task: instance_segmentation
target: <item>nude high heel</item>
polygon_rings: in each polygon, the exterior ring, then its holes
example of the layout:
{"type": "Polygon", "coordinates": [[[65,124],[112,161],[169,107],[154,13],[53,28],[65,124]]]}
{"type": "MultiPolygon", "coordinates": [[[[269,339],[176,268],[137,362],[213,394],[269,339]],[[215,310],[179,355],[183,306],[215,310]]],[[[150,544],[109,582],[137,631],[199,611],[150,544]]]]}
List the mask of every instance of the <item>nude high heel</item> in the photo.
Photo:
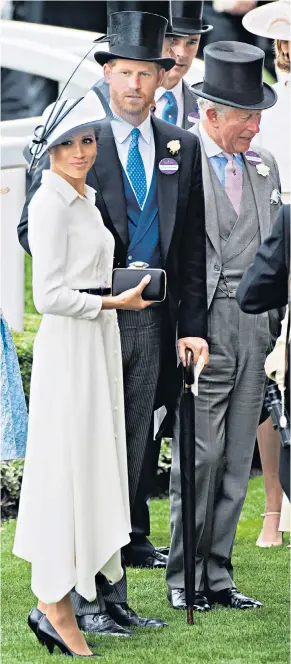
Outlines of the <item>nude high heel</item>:
{"type": "MultiPolygon", "coordinates": [[[[278,546],[282,546],[283,537],[281,537],[281,541],[273,541],[267,542],[261,539],[261,533],[260,535],[256,542],[256,546],[260,547],[261,548],[269,548],[278,546]]],[[[269,516],[276,515],[280,517],[280,512],[267,512],[260,515],[264,518],[265,518],[269,516]]]]}

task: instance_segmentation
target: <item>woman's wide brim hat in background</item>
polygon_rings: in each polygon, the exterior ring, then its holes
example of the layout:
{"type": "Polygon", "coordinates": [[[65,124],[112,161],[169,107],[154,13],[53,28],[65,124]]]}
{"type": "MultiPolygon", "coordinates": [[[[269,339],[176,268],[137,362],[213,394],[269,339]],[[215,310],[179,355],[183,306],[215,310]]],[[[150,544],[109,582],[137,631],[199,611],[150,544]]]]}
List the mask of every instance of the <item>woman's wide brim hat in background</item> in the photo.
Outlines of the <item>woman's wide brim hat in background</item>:
{"type": "Polygon", "coordinates": [[[273,87],[263,82],[264,59],[265,55],[261,49],[245,43],[233,41],[222,41],[208,44],[203,50],[205,68],[203,81],[193,85],[191,88],[197,96],[232,107],[251,110],[261,110],[271,107],[276,103],[277,95],[273,87]]]}
{"type": "Polygon", "coordinates": [[[213,25],[203,25],[203,11],[204,1],[194,0],[183,1],[181,0],[175,0],[171,3],[172,13],[172,31],[175,35],[180,36],[199,34],[203,34],[207,33],[213,29],[213,25]]]}
{"type": "Polygon", "coordinates": [[[269,2],[248,12],[244,17],[242,22],[245,29],[254,34],[259,36],[276,40],[291,41],[291,7],[290,0],[278,0],[280,1],[269,2]]]}
{"type": "Polygon", "coordinates": [[[41,118],[41,123],[35,128],[34,135],[29,145],[29,149],[34,159],[38,159],[50,148],[60,144],[70,136],[76,132],[91,129],[95,132],[98,127],[98,123],[106,117],[106,113],[99,98],[92,89],[83,98],[77,99],[61,99],[56,102],[51,104],[45,109],[41,118]]]}
{"type": "MultiPolygon", "coordinates": [[[[171,69],[175,64],[175,59],[167,57],[162,57],[163,43],[165,36],[167,25],[167,20],[163,16],[139,11],[124,11],[111,14],[110,19],[110,33],[103,41],[109,41],[109,50],[105,52],[103,51],[97,51],[94,55],[95,60],[102,66],[106,63],[113,59],[126,59],[140,61],[153,62],[158,64],[167,71],[171,69]]],[[[153,1],[151,4],[156,5],[153,1]]]]}

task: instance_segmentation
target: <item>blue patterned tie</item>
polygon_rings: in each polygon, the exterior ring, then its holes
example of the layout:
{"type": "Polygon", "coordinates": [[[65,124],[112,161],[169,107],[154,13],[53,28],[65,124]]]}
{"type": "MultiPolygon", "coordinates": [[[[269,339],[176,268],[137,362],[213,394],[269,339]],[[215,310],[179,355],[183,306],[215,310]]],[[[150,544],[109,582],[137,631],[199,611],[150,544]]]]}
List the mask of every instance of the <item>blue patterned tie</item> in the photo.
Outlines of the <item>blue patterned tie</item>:
{"type": "Polygon", "coordinates": [[[167,103],[164,108],[162,115],[162,120],[163,120],[171,124],[176,125],[177,124],[178,114],[178,107],[174,94],[170,91],[168,91],[163,94],[163,97],[167,99],[167,103]]]}
{"type": "Polygon", "coordinates": [[[131,131],[131,142],[129,147],[127,163],[126,169],[140,207],[143,205],[147,192],[147,185],[145,169],[138,145],[138,142],[140,134],[140,130],[136,128],[131,131]]]}

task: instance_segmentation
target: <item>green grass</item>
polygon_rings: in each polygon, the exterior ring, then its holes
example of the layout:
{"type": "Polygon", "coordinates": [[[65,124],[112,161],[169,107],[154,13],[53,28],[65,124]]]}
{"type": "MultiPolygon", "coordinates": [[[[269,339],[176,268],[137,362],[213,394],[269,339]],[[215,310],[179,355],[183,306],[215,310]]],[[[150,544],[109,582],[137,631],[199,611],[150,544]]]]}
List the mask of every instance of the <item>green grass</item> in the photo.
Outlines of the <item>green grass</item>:
{"type": "Polygon", "coordinates": [[[32,261],[31,257],[25,252],[25,314],[33,314],[37,313],[33,303],[32,288],[32,261]]]}
{"type": "MultiPolygon", "coordinates": [[[[257,478],[250,481],[248,496],[239,525],[233,556],[236,583],[241,590],[263,601],[263,608],[256,611],[237,611],[221,608],[196,618],[196,626],[188,627],[185,622],[185,613],[171,609],[166,598],[165,575],[163,571],[128,570],[129,603],[132,607],[143,615],[161,617],[168,621],[168,628],[156,631],[138,629],[132,639],[90,637],[89,641],[103,656],[103,664],[270,664],[287,664],[289,660],[289,596],[288,585],[289,553],[286,540],[282,547],[267,550],[256,548],[255,541],[261,526],[260,513],[263,509],[264,498],[262,478],[257,478]]],[[[3,631],[2,650],[3,664],[38,664],[62,661],[59,654],[53,658],[40,646],[26,625],[27,615],[35,600],[30,590],[30,566],[11,555],[15,522],[4,523],[2,555],[2,627],[3,631]]],[[[156,545],[166,545],[169,541],[169,506],[167,500],[154,500],[151,507],[152,521],[152,538],[156,545]]]]}

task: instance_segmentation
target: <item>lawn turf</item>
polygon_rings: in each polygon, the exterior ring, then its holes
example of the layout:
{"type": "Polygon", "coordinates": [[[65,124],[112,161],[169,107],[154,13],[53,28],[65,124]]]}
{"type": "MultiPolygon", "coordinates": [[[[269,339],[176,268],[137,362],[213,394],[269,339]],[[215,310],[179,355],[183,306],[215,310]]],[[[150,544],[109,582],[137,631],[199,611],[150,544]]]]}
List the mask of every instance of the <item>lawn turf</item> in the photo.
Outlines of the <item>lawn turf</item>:
{"type": "MultiPolygon", "coordinates": [[[[239,525],[233,555],[236,583],[243,592],[263,601],[263,608],[255,611],[242,611],[219,608],[201,616],[197,616],[193,628],[186,625],[184,611],[174,611],[167,602],[166,595],[165,573],[161,570],[128,570],[129,603],[139,614],[164,618],[168,623],[168,628],[159,630],[139,629],[131,639],[112,637],[88,637],[88,642],[104,657],[99,661],[105,664],[228,664],[285,664],[289,663],[289,551],[286,538],[282,547],[269,549],[260,549],[254,545],[261,526],[260,513],[265,505],[262,478],[255,478],[250,481],[247,499],[239,525]]],[[[11,555],[15,522],[5,522],[2,538],[2,664],[38,664],[61,661],[62,654],[51,656],[39,645],[34,635],[27,627],[27,615],[35,601],[30,589],[30,566],[11,555]]],[[[152,500],[151,508],[152,522],[152,540],[157,545],[166,545],[169,541],[169,500],[152,500]]]]}

